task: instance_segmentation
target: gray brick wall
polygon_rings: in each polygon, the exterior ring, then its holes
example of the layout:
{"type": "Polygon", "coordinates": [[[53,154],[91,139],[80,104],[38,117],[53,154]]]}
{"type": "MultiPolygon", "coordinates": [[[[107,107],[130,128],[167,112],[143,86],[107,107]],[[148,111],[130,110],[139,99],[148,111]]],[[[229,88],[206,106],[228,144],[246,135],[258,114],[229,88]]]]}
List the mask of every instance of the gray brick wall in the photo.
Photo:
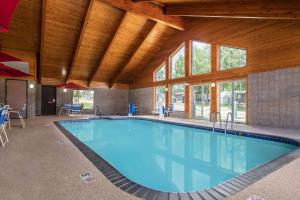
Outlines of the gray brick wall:
{"type": "Polygon", "coordinates": [[[128,90],[114,89],[95,89],[95,97],[94,101],[95,105],[98,105],[101,113],[105,115],[112,114],[124,114],[128,113],[128,90]]]}
{"type": "Polygon", "coordinates": [[[261,73],[250,74],[248,77],[248,124],[253,125],[287,128],[300,128],[300,67],[295,68],[291,68],[261,73]]]}
{"type": "Polygon", "coordinates": [[[139,109],[141,114],[147,115],[151,115],[153,113],[151,113],[154,107],[153,94],[153,89],[154,88],[151,87],[147,88],[133,89],[129,91],[129,102],[131,102],[135,104],[139,109]]]}
{"type": "Polygon", "coordinates": [[[34,84],[34,88],[31,88],[33,89],[27,87],[27,116],[28,118],[32,118],[32,117],[36,116],[36,91],[37,87],[36,86],[36,82],[34,81],[28,81],[27,85],[32,84],[34,84]]]}
{"type": "Polygon", "coordinates": [[[5,80],[4,79],[0,79],[0,103],[5,103],[5,80]]]}

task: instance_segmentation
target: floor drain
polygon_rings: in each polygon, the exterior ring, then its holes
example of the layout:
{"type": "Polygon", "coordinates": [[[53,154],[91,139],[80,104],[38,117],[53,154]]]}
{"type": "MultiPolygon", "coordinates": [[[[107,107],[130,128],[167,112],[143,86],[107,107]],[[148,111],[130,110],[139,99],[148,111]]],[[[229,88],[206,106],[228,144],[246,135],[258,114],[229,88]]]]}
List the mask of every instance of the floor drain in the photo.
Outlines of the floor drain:
{"type": "Polygon", "coordinates": [[[86,183],[90,183],[94,181],[96,179],[88,172],[85,173],[80,175],[81,179],[86,183]]]}
{"type": "Polygon", "coordinates": [[[250,197],[246,200],[264,200],[264,199],[256,195],[254,195],[250,197]]]}
{"type": "Polygon", "coordinates": [[[62,145],[66,144],[68,143],[62,140],[60,140],[56,142],[57,144],[62,145]]]}

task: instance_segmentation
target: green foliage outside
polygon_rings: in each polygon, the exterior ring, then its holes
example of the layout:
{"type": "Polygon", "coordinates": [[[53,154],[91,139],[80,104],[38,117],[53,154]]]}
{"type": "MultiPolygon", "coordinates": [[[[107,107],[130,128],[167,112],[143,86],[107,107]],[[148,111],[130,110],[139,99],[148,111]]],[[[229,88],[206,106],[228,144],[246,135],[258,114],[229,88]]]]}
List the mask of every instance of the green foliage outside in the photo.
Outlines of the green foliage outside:
{"type": "Polygon", "coordinates": [[[210,58],[211,49],[209,44],[207,44],[199,42],[193,42],[192,47],[192,74],[199,74],[206,73],[210,72],[211,65],[210,58]]]}
{"type": "Polygon", "coordinates": [[[184,58],[185,54],[184,51],[184,47],[183,47],[172,57],[171,61],[172,71],[171,77],[174,78],[183,77],[185,74],[184,68],[185,68],[184,62],[184,58]]]}
{"type": "Polygon", "coordinates": [[[73,103],[76,104],[84,104],[84,109],[93,109],[94,105],[94,91],[92,90],[73,90],[73,103]]]}
{"type": "Polygon", "coordinates": [[[161,81],[166,79],[166,65],[162,65],[160,69],[156,71],[155,76],[155,81],[161,81]]]}
{"type": "Polygon", "coordinates": [[[220,52],[220,70],[224,70],[228,69],[241,67],[246,66],[246,50],[244,49],[233,48],[222,46],[221,45],[220,52]]]}

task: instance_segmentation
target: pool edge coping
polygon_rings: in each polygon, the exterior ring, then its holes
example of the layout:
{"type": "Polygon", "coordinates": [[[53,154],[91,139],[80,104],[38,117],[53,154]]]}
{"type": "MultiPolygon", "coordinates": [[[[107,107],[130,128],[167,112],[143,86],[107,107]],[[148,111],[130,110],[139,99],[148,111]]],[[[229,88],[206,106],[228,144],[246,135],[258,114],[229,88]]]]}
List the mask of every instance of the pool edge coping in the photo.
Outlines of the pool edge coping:
{"type": "MultiPolygon", "coordinates": [[[[256,182],[294,160],[300,157],[300,141],[294,139],[277,136],[267,135],[259,133],[252,133],[240,131],[229,131],[228,134],[238,135],[246,137],[256,136],[253,138],[256,138],[290,144],[298,146],[295,150],[256,167],[243,174],[234,177],[211,188],[194,192],[165,192],[149,188],[146,187],[132,181],[126,177],[99,155],[73,135],[59,123],[62,122],[75,122],[95,120],[99,120],[99,118],[91,118],[87,119],[74,119],[53,121],[53,123],[92,164],[113,184],[120,189],[139,198],[150,200],[161,200],[165,199],[170,200],[181,199],[202,200],[200,199],[209,200],[224,199],[232,196],[241,191],[250,185],[256,182]]],[[[139,117],[123,117],[115,118],[105,117],[104,119],[116,120],[129,119],[136,119],[179,125],[193,128],[197,128],[207,130],[213,130],[209,127],[200,126],[179,122],[174,122],[151,119],[139,117]]],[[[223,129],[218,128],[214,131],[221,133],[223,129]]]]}

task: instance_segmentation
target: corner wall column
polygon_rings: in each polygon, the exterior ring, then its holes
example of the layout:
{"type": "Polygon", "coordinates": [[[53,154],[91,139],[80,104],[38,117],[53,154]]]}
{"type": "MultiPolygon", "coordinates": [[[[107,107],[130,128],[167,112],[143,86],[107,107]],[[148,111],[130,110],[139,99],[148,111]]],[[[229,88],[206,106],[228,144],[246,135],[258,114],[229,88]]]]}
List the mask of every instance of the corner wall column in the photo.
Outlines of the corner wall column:
{"type": "MultiPolygon", "coordinates": [[[[190,119],[192,118],[191,99],[192,101],[191,94],[191,87],[187,81],[185,84],[185,114],[186,118],[190,119]]],[[[191,75],[191,42],[192,41],[188,40],[186,41],[185,42],[185,77],[190,77],[191,75]]]]}
{"type": "MultiPolygon", "coordinates": [[[[217,112],[218,112],[219,108],[218,103],[218,86],[215,80],[212,80],[212,82],[214,82],[216,84],[215,87],[211,87],[210,85],[210,94],[211,98],[210,105],[210,113],[217,112]]],[[[212,73],[214,73],[218,71],[219,55],[219,45],[215,44],[212,44],[211,47],[211,69],[212,73]]],[[[211,117],[210,120],[212,120],[211,117]]]]}

